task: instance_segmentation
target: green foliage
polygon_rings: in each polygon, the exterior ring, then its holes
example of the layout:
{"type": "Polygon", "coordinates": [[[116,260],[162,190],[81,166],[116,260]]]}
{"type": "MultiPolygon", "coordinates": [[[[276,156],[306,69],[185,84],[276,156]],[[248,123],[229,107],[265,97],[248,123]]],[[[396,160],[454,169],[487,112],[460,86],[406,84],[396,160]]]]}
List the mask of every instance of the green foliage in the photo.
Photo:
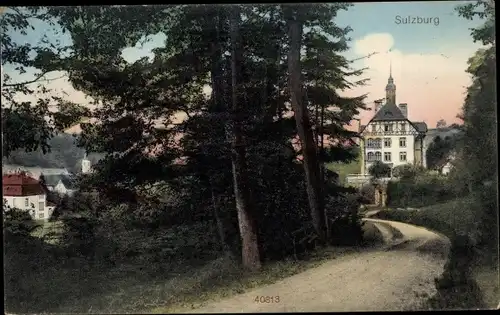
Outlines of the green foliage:
{"type": "Polygon", "coordinates": [[[389,207],[422,207],[447,201],[456,198],[456,194],[449,185],[446,177],[437,175],[425,174],[412,179],[403,179],[396,181],[392,181],[388,183],[387,192],[387,202],[389,207]]]}
{"type": "Polygon", "coordinates": [[[358,193],[348,193],[343,196],[334,198],[330,198],[330,203],[327,204],[327,213],[329,218],[331,218],[329,223],[330,235],[329,234],[331,245],[350,246],[358,246],[363,244],[363,234],[363,223],[361,220],[362,216],[359,212],[360,202],[358,193]]]}
{"type": "Polygon", "coordinates": [[[399,178],[403,180],[410,180],[414,178],[416,178],[415,177],[419,171],[417,167],[414,166],[416,165],[410,164],[403,164],[405,165],[400,165],[393,168],[393,176],[399,178]]]}
{"type": "Polygon", "coordinates": [[[4,199],[3,212],[3,222],[4,236],[7,238],[22,238],[29,237],[33,231],[40,228],[40,225],[35,222],[31,216],[28,211],[24,211],[16,208],[11,208],[6,205],[4,199]]]}
{"type": "Polygon", "coordinates": [[[438,135],[434,140],[429,146],[426,152],[426,156],[427,166],[430,169],[437,169],[443,166],[443,163],[450,155],[453,152],[457,149],[457,143],[461,135],[453,135],[453,136],[442,139],[438,135]]]}
{"type": "MultiPolygon", "coordinates": [[[[43,51],[33,62],[41,71],[66,70],[73,86],[101,103],[96,110],[88,111],[56,99],[60,109],[48,127],[62,129],[81,117],[97,118],[98,124],[83,123],[77,144],[88,152],[103,152],[104,157],[93,165],[96,172],[79,178],[83,193],[59,200],[54,217],[63,222],[60,251],[52,253],[79,268],[125,268],[127,263],[134,264],[139,274],[167,271],[175,262],[187,266],[195,260],[205,261],[228,249],[239,256],[241,241],[235,204],[229,125],[237,117],[242,123],[242,138],[249,166],[249,180],[244,182],[244,188],[252,191],[262,255],[266,260],[282,259],[295,251],[291,234],[310,222],[303,170],[291,141],[297,134],[296,124],[286,103],[291,98],[286,88],[288,78],[287,61],[288,53],[286,19],[293,6],[269,5],[241,6],[242,22],[240,26],[242,53],[238,61],[240,70],[241,111],[235,112],[227,107],[232,86],[230,60],[226,53],[230,47],[228,6],[197,5],[193,6],[134,6],[50,8],[44,10],[72,39],[71,51],[64,55],[43,51]],[[123,59],[122,50],[159,31],[167,35],[164,46],[155,49],[152,60],[145,58],[129,63],[123,59]],[[213,89],[209,97],[203,93],[206,84],[213,89]],[[179,113],[186,114],[187,118],[179,123],[179,113]],[[100,199],[90,198],[97,191],[100,199]]],[[[362,74],[340,55],[347,50],[349,28],[338,27],[333,21],[338,11],[349,7],[343,4],[302,5],[300,16],[308,30],[303,36],[303,64],[305,95],[308,107],[315,112],[312,127],[331,138],[321,149],[321,162],[351,162],[358,154],[349,142],[356,134],[344,128],[363,107],[364,96],[349,98],[342,97],[336,93],[363,83],[355,78],[362,74]]],[[[360,244],[362,236],[358,196],[331,181],[331,172],[325,172],[328,216],[333,220],[332,243],[347,245],[360,244]]],[[[72,146],[49,144],[53,150],[48,156],[58,167],[76,165],[82,149],[71,151],[72,146]]],[[[36,305],[54,309],[55,300],[37,301],[36,305]]],[[[38,296],[36,290],[17,290],[28,297],[38,296]]],[[[28,160],[27,156],[16,151],[11,160],[28,160]]],[[[25,278],[16,276],[13,267],[13,282],[31,283],[25,278]]],[[[79,296],[71,286],[68,294],[78,300],[79,296]]],[[[71,268],[64,264],[60,270],[70,273],[71,268]]],[[[11,149],[28,147],[25,141],[11,149]]],[[[52,270],[41,277],[49,280],[52,270]]],[[[60,298],[62,289],[53,294],[60,298]]],[[[31,163],[41,165],[35,157],[31,163]]]]}
{"type": "Polygon", "coordinates": [[[484,45],[495,44],[495,2],[492,0],[479,0],[469,4],[459,6],[456,10],[458,11],[459,15],[469,20],[472,20],[476,18],[485,19],[485,23],[479,27],[471,29],[471,35],[474,41],[481,41],[484,45]]]}
{"type": "Polygon", "coordinates": [[[2,125],[3,137],[2,141],[3,157],[7,157],[13,152],[20,149],[30,152],[40,150],[44,153],[48,152],[50,148],[48,141],[53,137],[55,132],[66,128],[85,114],[85,109],[79,105],[70,103],[56,96],[50,96],[50,91],[42,82],[46,80],[46,75],[56,70],[60,70],[61,56],[67,51],[67,47],[63,47],[59,41],[50,41],[47,35],[50,32],[44,32],[43,36],[35,46],[24,38],[30,31],[34,30],[33,23],[45,23],[48,29],[56,26],[45,8],[38,7],[8,7],[2,14],[0,25],[2,33],[1,46],[2,56],[2,68],[10,71],[2,71],[2,125]],[[54,113],[54,109],[60,109],[60,113],[54,113]],[[27,72],[35,70],[33,74],[27,75],[27,72]]]}
{"type": "Polygon", "coordinates": [[[391,167],[388,165],[380,161],[375,161],[369,168],[369,174],[375,178],[378,178],[389,177],[391,172],[391,167]]]}
{"type": "Polygon", "coordinates": [[[363,204],[374,204],[375,202],[375,185],[374,185],[371,183],[366,183],[368,184],[364,184],[360,189],[360,192],[363,204]]]}
{"type": "Polygon", "coordinates": [[[471,35],[474,41],[481,41],[486,47],[480,49],[469,59],[467,72],[472,75],[473,80],[467,91],[467,96],[464,103],[460,117],[464,122],[464,136],[461,155],[462,162],[458,166],[459,176],[454,176],[458,180],[466,180],[468,189],[477,202],[479,210],[476,223],[482,228],[482,243],[498,243],[498,235],[492,231],[498,231],[498,219],[499,215],[497,202],[498,192],[496,188],[498,184],[497,175],[498,166],[497,133],[496,66],[495,15],[495,2],[488,0],[481,0],[461,6],[457,8],[460,15],[469,20],[476,18],[481,18],[485,22],[479,27],[471,29],[471,35]]]}

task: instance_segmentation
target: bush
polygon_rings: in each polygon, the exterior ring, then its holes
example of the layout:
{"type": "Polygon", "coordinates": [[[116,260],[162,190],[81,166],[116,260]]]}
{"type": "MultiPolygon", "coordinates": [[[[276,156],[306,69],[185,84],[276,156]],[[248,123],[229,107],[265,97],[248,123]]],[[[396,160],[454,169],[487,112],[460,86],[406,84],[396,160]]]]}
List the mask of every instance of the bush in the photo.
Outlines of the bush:
{"type": "Polygon", "coordinates": [[[418,170],[414,165],[410,164],[403,164],[405,165],[400,165],[393,168],[393,176],[398,178],[405,179],[414,179],[417,174],[418,170]]]}
{"type": "Polygon", "coordinates": [[[3,209],[4,213],[3,220],[4,235],[6,238],[11,237],[15,238],[24,237],[29,237],[31,234],[33,232],[41,227],[40,225],[36,223],[28,212],[15,208],[9,208],[5,203],[3,209]]]}
{"type": "Polygon", "coordinates": [[[431,309],[460,309],[485,308],[485,306],[480,288],[472,276],[472,266],[475,249],[473,244],[467,235],[456,235],[451,241],[451,246],[448,261],[445,266],[444,272],[440,277],[435,279],[435,285],[437,290],[437,294],[429,300],[429,305],[431,309]]]}
{"type": "Polygon", "coordinates": [[[369,170],[369,174],[375,178],[378,178],[389,177],[391,172],[391,167],[388,165],[380,161],[376,161],[370,166],[369,170]]]}
{"type": "Polygon", "coordinates": [[[357,246],[363,244],[363,224],[361,215],[359,213],[359,196],[356,194],[348,194],[346,195],[331,199],[330,203],[327,206],[326,210],[329,218],[332,218],[330,222],[330,233],[329,237],[331,245],[350,246],[357,246]]]}
{"type": "Polygon", "coordinates": [[[368,184],[363,185],[360,190],[361,200],[362,203],[367,204],[374,204],[375,202],[375,187],[372,183],[368,183],[368,184]]]}
{"type": "Polygon", "coordinates": [[[453,190],[448,183],[445,177],[428,175],[428,174],[416,176],[414,179],[402,179],[398,181],[392,181],[388,183],[387,191],[388,199],[388,206],[393,207],[421,207],[447,201],[455,198],[456,196],[453,190]]]}

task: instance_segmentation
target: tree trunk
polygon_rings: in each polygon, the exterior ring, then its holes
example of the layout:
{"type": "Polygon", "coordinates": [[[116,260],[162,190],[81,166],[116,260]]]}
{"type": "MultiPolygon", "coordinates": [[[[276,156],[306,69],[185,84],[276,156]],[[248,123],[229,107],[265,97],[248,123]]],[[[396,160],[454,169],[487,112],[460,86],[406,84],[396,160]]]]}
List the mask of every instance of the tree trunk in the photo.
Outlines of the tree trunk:
{"type": "MultiPolygon", "coordinates": [[[[221,17],[217,15],[215,19],[216,40],[212,44],[211,72],[212,96],[211,105],[209,109],[212,115],[224,112],[224,105],[222,71],[222,52],[219,35],[221,26],[221,17]]],[[[207,175],[210,187],[211,193],[213,212],[221,244],[222,251],[229,252],[229,245],[227,241],[225,226],[221,214],[220,192],[215,188],[222,183],[219,183],[213,173],[209,171],[207,175]]],[[[223,128],[214,128],[212,137],[215,139],[225,136],[223,128]]]]}
{"type": "Polygon", "coordinates": [[[251,270],[257,270],[261,268],[261,264],[255,220],[251,200],[250,188],[248,184],[248,180],[246,160],[246,151],[242,140],[240,99],[238,91],[238,69],[240,58],[239,34],[240,12],[239,7],[235,6],[231,11],[230,26],[231,48],[231,57],[232,105],[233,115],[231,133],[232,133],[231,154],[235,198],[242,244],[242,261],[244,268],[251,270]]]}
{"type": "Polygon", "coordinates": [[[300,55],[302,32],[302,23],[295,18],[288,19],[290,47],[289,48],[288,64],[289,74],[289,89],[291,97],[291,103],[301,144],[306,179],[307,191],[311,214],[314,227],[322,244],[326,243],[325,221],[323,196],[321,187],[320,168],[316,143],[308,113],[306,106],[303,102],[302,93],[300,55]]]}
{"type": "Polygon", "coordinates": [[[211,194],[213,210],[214,216],[216,223],[219,236],[220,239],[221,249],[224,252],[229,252],[229,246],[226,239],[226,235],[223,221],[221,217],[219,206],[220,204],[214,190],[214,187],[210,183],[211,189],[211,194]]]}

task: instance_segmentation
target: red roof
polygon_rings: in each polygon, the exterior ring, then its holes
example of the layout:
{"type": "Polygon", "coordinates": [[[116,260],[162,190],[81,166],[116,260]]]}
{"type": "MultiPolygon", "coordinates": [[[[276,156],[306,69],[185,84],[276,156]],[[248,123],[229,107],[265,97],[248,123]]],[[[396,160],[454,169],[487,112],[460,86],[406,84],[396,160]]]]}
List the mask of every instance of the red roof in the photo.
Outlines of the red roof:
{"type": "Polygon", "coordinates": [[[43,187],[40,182],[33,178],[28,176],[22,172],[17,174],[8,174],[2,176],[2,180],[3,196],[20,196],[41,195],[46,193],[43,187]]]}

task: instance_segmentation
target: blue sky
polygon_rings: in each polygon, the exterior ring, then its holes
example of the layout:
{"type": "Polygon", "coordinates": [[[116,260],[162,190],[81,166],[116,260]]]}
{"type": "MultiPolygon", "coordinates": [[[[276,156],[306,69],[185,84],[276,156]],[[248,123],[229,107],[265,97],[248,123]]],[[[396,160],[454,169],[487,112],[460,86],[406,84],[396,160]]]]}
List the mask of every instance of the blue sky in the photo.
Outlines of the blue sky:
{"type": "MultiPolygon", "coordinates": [[[[369,86],[350,92],[354,94],[367,93],[371,99],[383,97],[383,89],[387,81],[389,64],[393,63],[393,73],[398,89],[398,96],[410,104],[410,113],[414,113],[417,119],[432,122],[440,118],[454,121],[463,101],[463,88],[469,84],[469,77],[465,72],[467,59],[481,46],[472,42],[469,28],[479,25],[483,21],[469,21],[459,16],[454,8],[465,1],[444,1],[442,2],[400,2],[378,3],[357,3],[347,11],[340,11],[335,22],[340,26],[350,26],[353,30],[349,35],[352,39],[350,44],[351,48],[345,55],[350,59],[365,55],[372,52],[380,52],[378,56],[355,63],[355,67],[368,67],[365,76],[371,79],[369,86]],[[429,24],[395,24],[398,16],[405,18],[414,17],[439,19],[439,25],[429,24]],[[430,109],[437,110],[433,102],[443,103],[442,114],[429,114],[430,109]],[[433,81],[431,89],[429,81],[432,77],[442,79],[433,81]],[[420,109],[412,112],[412,103],[420,109]],[[446,99],[440,96],[445,95],[450,96],[446,99]]],[[[69,34],[56,34],[47,23],[33,22],[34,29],[25,36],[15,36],[16,40],[35,44],[45,35],[53,40],[58,39],[64,44],[71,44],[69,34]]],[[[151,49],[163,45],[165,38],[163,34],[151,35],[151,41],[124,49],[123,56],[127,61],[134,61],[145,56],[152,56],[151,49]]],[[[73,90],[67,81],[62,80],[50,82],[51,87],[66,91],[75,100],[83,100],[82,93],[73,90]]],[[[6,72],[17,78],[10,67],[5,67],[6,72]]],[[[21,79],[29,79],[33,72],[29,72],[21,79]]],[[[364,117],[368,119],[370,114],[366,113],[364,117]]],[[[56,77],[61,74],[55,74],[49,77],[56,77]]]]}
{"type": "Polygon", "coordinates": [[[420,53],[429,53],[434,52],[445,46],[470,45],[471,41],[469,28],[479,25],[481,21],[470,21],[458,16],[454,9],[457,5],[467,3],[464,1],[432,1],[427,2],[399,2],[377,3],[358,3],[348,10],[340,12],[337,21],[338,25],[350,25],[353,30],[350,36],[354,39],[360,38],[372,33],[389,33],[393,36],[395,43],[395,48],[403,52],[420,53]],[[396,16],[405,17],[409,16],[416,17],[426,17],[439,18],[439,25],[430,24],[412,25],[396,24],[396,16]]]}

